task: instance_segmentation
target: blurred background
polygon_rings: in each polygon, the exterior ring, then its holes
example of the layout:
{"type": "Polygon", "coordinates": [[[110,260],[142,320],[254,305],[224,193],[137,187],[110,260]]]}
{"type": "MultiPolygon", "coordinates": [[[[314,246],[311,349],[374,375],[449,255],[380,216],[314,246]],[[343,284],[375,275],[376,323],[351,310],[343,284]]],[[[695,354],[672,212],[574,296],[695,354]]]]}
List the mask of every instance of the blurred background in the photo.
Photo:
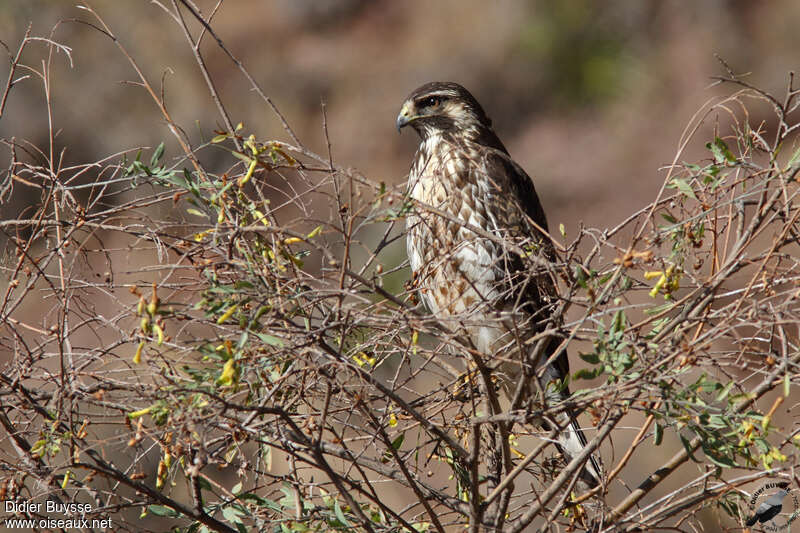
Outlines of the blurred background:
{"type": "MultiPolygon", "coordinates": [[[[486,2],[477,0],[424,1],[360,0],[238,0],[224,3],[212,21],[213,28],[264,89],[308,148],[322,155],[328,151],[322,125],[324,103],[333,157],[338,166],[351,167],[373,180],[396,185],[404,184],[418,139],[411,130],[399,136],[394,125],[401,103],[414,88],[431,80],[456,81],[466,86],[484,107],[509,151],[534,179],[552,229],[563,223],[569,237],[575,235],[577,226],[613,227],[654,198],[675,155],[682,133],[696,111],[708,100],[736,89],[714,84],[713,76],[726,74],[715,54],[724,59],[737,74],[751,73],[747,80],[782,97],[787,87],[789,71],[800,66],[800,1],[707,0],[703,2],[620,0],[559,0],[486,2]]],[[[63,0],[25,0],[0,2],[0,38],[12,58],[30,23],[33,35],[48,36],[72,49],[71,59],[59,52],[51,58],[51,98],[57,150],[64,148],[63,166],[100,160],[129,148],[167,143],[167,157],[181,153],[148,94],[134,83],[136,74],[111,40],[78,20],[92,20],[86,12],[63,0]]],[[[144,1],[95,0],[91,2],[156,87],[163,78],[166,107],[196,145],[213,137],[222,124],[182,31],[156,3],[144,1]]],[[[201,50],[231,118],[259,139],[289,140],[277,118],[208,35],[201,50]]],[[[33,72],[19,71],[32,77],[13,87],[0,122],[0,139],[16,137],[44,150],[48,145],[48,117],[42,85],[33,72]]],[[[37,69],[48,54],[45,42],[27,47],[21,62],[37,69]]],[[[25,189],[18,189],[18,201],[0,207],[0,216],[15,217],[25,208],[25,189]]],[[[686,150],[681,160],[692,161],[707,157],[702,134],[686,150]]],[[[219,150],[218,171],[231,165],[230,155],[219,150]]],[[[208,15],[216,2],[201,0],[196,4],[208,15]]],[[[763,105],[764,116],[751,115],[752,125],[772,116],[763,105]]],[[[9,148],[2,146],[0,168],[7,166],[9,148]]],[[[5,83],[9,62],[4,60],[0,82],[5,83]]],[[[713,113],[706,122],[709,133],[716,123],[713,113]]],[[[726,134],[726,117],[720,117],[722,135],[726,134]]]]}
{"type": "MultiPolygon", "coordinates": [[[[733,92],[731,87],[713,88],[711,76],[725,74],[714,53],[725,59],[737,74],[751,72],[750,82],[783,95],[789,70],[798,67],[800,3],[793,1],[708,0],[703,2],[568,0],[484,2],[477,0],[426,1],[304,0],[239,1],[223,3],[212,23],[218,34],[264,88],[309,149],[325,154],[321,104],[325,102],[334,159],[343,167],[354,167],[372,179],[403,183],[418,139],[410,130],[399,137],[393,125],[400,105],[410,91],[428,80],[454,80],[468,87],[484,106],[513,157],[534,177],[552,226],[574,227],[581,221],[590,226],[610,227],[653,198],[665,175],[659,168],[673,160],[681,133],[695,111],[713,95],[733,92]]],[[[26,0],[0,3],[0,38],[13,53],[30,22],[33,34],[45,36],[61,20],[52,37],[72,49],[73,67],[62,53],[53,58],[52,98],[58,147],[66,147],[66,164],[94,161],[133,146],[153,146],[172,139],[148,94],[125,81],[135,80],[135,73],[109,40],[86,25],[67,21],[92,18],[69,1],[26,0]]],[[[220,121],[182,32],[156,3],[96,0],[92,3],[156,86],[163,74],[167,107],[195,142],[210,138],[220,121]]],[[[279,123],[212,40],[206,36],[202,52],[235,124],[240,121],[261,139],[287,139],[279,123]]],[[[47,117],[41,84],[31,78],[13,88],[0,124],[0,137],[16,136],[42,148],[47,145],[47,117]]],[[[27,49],[22,59],[35,67],[46,53],[43,43],[27,49]]],[[[703,142],[692,146],[686,157],[702,157],[703,142]]],[[[208,14],[215,2],[200,1],[197,5],[208,14]]]]}

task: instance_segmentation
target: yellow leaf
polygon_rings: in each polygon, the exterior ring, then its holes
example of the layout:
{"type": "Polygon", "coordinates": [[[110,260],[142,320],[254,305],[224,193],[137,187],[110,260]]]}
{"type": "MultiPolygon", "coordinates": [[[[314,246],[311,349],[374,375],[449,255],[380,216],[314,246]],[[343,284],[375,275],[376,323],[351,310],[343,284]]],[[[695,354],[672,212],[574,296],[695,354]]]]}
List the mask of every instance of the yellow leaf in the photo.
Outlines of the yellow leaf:
{"type": "Polygon", "coordinates": [[[290,165],[295,165],[296,163],[295,159],[291,157],[291,156],[281,149],[273,145],[273,150],[277,153],[284,157],[284,158],[287,162],[290,165]]]}
{"type": "Polygon", "coordinates": [[[253,209],[253,211],[252,212],[256,220],[256,222],[260,223],[266,226],[270,225],[268,219],[267,221],[266,217],[262,212],[257,209],[253,209]]]}
{"type": "Polygon", "coordinates": [[[132,412],[128,414],[129,419],[135,419],[145,415],[149,413],[153,408],[153,406],[152,405],[148,407],[137,411],[132,412]]]}
{"type": "Polygon", "coordinates": [[[249,165],[247,173],[243,177],[239,179],[238,184],[240,188],[247,184],[253,176],[255,168],[256,168],[258,161],[257,159],[252,159],[249,165]]]}
{"type": "Polygon", "coordinates": [[[145,345],[145,341],[141,341],[138,346],[134,356],[132,362],[137,365],[141,363],[141,357],[143,349],[145,345]]]}
{"type": "Polygon", "coordinates": [[[153,329],[154,329],[157,335],[157,345],[162,345],[164,340],[164,333],[162,328],[156,323],[153,324],[153,329]]]}
{"type": "Polygon", "coordinates": [[[256,153],[255,139],[255,135],[251,134],[244,143],[245,147],[251,150],[251,152],[256,153]]]}
{"type": "Polygon", "coordinates": [[[234,304],[236,305],[231,306],[225,313],[218,318],[217,323],[219,325],[223,324],[226,321],[232,316],[237,309],[238,308],[238,304],[234,304]]]}
{"type": "Polygon", "coordinates": [[[38,457],[42,457],[46,442],[43,438],[34,443],[30,450],[30,454],[38,457]]]}
{"type": "Polygon", "coordinates": [[[661,276],[649,293],[650,297],[655,298],[659,292],[664,286],[667,280],[666,274],[662,274],[661,276]]]}
{"type": "Polygon", "coordinates": [[[224,386],[229,385],[233,385],[236,373],[235,360],[232,358],[227,360],[223,368],[221,375],[217,378],[216,383],[224,386]]]}

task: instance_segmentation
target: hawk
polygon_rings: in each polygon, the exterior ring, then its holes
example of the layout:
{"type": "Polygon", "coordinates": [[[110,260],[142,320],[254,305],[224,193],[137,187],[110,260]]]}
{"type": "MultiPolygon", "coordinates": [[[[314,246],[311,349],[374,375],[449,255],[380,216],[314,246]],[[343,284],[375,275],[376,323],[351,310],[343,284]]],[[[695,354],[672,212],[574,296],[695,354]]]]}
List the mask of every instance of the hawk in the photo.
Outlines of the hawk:
{"type": "MultiPolygon", "coordinates": [[[[547,235],[547,220],[531,179],[511,157],[493,130],[491,122],[478,102],[463,86],[448,82],[431,82],[413,91],[403,104],[396,123],[398,130],[410,125],[422,138],[409,173],[408,191],[416,206],[407,219],[407,250],[414,279],[422,299],[437,320],[459,334],[461,342],[480,353],[509,398],[515,398],[519,385],[524,402],[544,390],[547,402],[557,402],[570,395],[563,383],[569,372],[566,351],[550,361],[559,343],[551,338],[543,350],[534,337],[543,331],[556,301],[556,282],[548,266],[555,258],[553,246],[547,235]],[[536,353],[539,361],[531,361],[536,353]]],[[[564,412],[542,423],[545,428],[560,427],[556,444],[567,461],[584,449],[587,442],[572,412],[564,412]]],[[[600,468],[592,456],[580,473],[580,480],[590,488],[600,483],[600,468]]]]}

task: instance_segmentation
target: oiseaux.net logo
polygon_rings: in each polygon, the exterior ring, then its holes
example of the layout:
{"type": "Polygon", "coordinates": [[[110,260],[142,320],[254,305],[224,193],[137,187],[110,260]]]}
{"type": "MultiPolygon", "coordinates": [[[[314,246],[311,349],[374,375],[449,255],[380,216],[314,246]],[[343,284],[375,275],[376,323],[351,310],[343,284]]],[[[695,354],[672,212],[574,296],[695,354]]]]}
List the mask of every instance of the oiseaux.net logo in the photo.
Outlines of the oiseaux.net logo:
{"type": "Polygon", "coordinates": [[[761,531],[773,533],[790,530],[792,524],[800,514],[800,504],[797,490],[791,490],[790,483],[776,481],[766,483],[753,492],[749,502],[749,515],[745,523],[754,531],[761,531]]]}

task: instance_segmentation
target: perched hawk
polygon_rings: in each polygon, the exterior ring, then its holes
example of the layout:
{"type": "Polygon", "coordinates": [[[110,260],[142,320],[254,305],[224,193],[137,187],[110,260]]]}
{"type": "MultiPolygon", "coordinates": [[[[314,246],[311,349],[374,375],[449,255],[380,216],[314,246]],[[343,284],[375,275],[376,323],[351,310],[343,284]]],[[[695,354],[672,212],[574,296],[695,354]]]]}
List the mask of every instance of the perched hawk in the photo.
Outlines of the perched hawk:
{"type": "MultiPolygon", "coordinates": [[[[543,369],[559,343],[552,339],[543,351],[532,338],[543,330],[556,300],[556,284],[548,265],[555,257],[551,241],[544,235],[548,223],[531,179],[511,157],[491,127],[491,122],[473,95],[456,83],[434,82],[419,87],[404,101],[396,124],[399,130],[409,124],[422,138],[409,174],[408,189],[416,203],[415,212],[407,218],[407,248],[411,266],[422,299],[437,319],[461,337],[463,343],[480,353],[510,398],[514,397],[518,386],[522,387],[522,399],[528,401],[541,389],[551,404],[570,395],[561,382],[569,373],[565,351],[543,369]],[[534,351],[541,354],[537,361],[531,361],[534,351]],[[533,377],[540,376],[538,387],[533,377]]],[[[587,442],[572,413],[561,414],[550,421],[561,427],[557,445],[567,460],[580,453],[587,442]]],[[[579,476],[590,487],[598,485],[600,468],[592,456],[579,476]]]]}

